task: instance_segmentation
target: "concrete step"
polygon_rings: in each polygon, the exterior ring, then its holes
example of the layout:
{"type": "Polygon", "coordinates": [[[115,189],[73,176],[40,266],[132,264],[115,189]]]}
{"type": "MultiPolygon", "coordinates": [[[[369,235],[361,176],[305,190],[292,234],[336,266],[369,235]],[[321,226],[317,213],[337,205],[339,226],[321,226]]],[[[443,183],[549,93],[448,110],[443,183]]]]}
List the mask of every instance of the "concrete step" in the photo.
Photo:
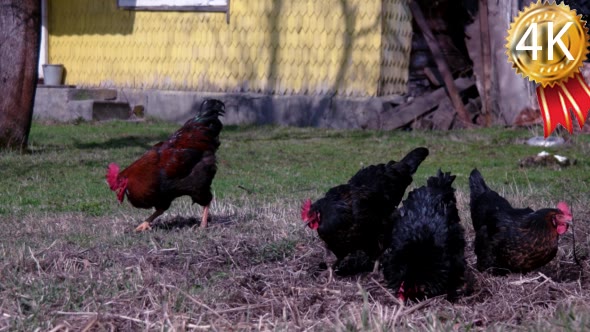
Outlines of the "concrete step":
{"type": "Polygon", "coordinates": [[[124,102],[106,101],[84,100],[78,101],[68,101],[68,112],[67,116],[61,115],[61,118],[66,121],[78,119],[82,119],[88,121],[102,121],[118,119],[125,120],[129,119],[131,114],[131,109],[129,104],[124,102]]]}
{"type": "Polygon", "coordinates": [[[131,109],[129,103],[124,102],[104,101],[94,101],[92,111],[92,119],[98,121],[117,119],[125,120],[130,118],[131,113],[131,109]]]}
{"type": "Polygon", "coordinates": [[[118,96],[117,90],[111,89],[91,89],[77,88],[68,90],[68,101],[95,100],[99,100],[103,101],[108,100],[113,100],[117,99],[117,94],[118,96]]]}
{"type": "Polygon", "coordinates": [[[34,111],[33,115],[36,119],[45,120],[53,120],[64,122],[75,121],[81,119],[87,121],[101,121],[115,119],[119,119],[128,120],[132,114],[130,103],[117,101],[117,89],[89,89],[63,85],[59,86],[52,86],[38,85],[36,91],[34,111]]]}

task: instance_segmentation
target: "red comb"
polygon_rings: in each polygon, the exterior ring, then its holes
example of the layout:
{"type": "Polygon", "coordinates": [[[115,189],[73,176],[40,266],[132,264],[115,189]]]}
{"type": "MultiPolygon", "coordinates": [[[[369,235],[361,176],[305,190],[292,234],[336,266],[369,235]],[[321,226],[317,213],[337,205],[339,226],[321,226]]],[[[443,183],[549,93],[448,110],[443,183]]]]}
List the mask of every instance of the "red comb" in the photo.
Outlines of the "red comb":
{"type": "Polygon", "coordinates": [[[301,210],[301,217],[304,222],[308,217],[310,208],[311,208],[311,199],[308,199],[303,202],[301,210]]]}
{"type": "Polygon", "coordinates": [[[558,209],[564,214],[570,216],[572,216],[572,214],[568,206],[565,202],[562,201],[557,204],[557,209],[558,209]]]}
{"type": "Polygon", "coordinates": [[[106,176],[107,183],[109,184],[110,189],[114,191],[118,189],[118,183],[117,178],[118,180],[119,169],[120,169],[118,165],[114,163],[110,163],[108,167],[108,170],[106,176]]]}

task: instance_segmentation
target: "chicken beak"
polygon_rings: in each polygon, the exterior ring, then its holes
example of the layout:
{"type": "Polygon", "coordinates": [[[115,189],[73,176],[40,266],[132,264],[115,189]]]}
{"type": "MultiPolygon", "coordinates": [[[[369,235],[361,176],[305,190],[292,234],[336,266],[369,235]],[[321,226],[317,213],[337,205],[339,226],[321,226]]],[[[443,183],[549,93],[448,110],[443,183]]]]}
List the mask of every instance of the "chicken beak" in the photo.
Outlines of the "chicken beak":
{"type": "Polygon", "coordinates": [[[564,234],[569,228],[572,223],[572,216],[564,215],[558,215],[554,217],[552,221],[555,228],[557,232],[557,234],[564,234]]]}
{"type": "Polygon", "coordinates": [[[553,223],[555,226],[563,224],[570,226],[573,222],[573,217],[569,215],[558,215],[553,218],[553,223]]]}
{"type": "Polygon", "coordinates": [[[125,193],[123,188],[119,188],[119,190],[118,188],[116,192],[117,196],[118,201],[119,199],[119,201],[121,205],[124,199],[124,193],[125,193]]]}

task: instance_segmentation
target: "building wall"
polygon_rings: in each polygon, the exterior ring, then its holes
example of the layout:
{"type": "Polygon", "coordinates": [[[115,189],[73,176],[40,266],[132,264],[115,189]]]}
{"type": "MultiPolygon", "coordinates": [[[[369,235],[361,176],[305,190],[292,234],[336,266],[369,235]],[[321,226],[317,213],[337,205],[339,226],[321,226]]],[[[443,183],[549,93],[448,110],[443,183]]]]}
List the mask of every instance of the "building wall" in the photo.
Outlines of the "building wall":
{"type": "Polygon", "coordinates": [[[181,90],[211,92],[262,92],[280,95],[313,95],[332,94],[359,97],[405,93],[407,81],[412,30],[411,19],[406,0],[290,0],[230,0],[230,16],[228,25],[225,13],[129,11],[118,9],[115,0],[50,0],[49,5],[49,63],[63,63],[66,69],[66,84],[90,87],[109,87],[139,89],[181,90]]]}
{"type": "Polygon", "coordinates": [[[382,17],[383,27],[381,34],[381,53],[380,73],[378,95],[402,94],[407,92],[408,82],[409,78],[410,56],[412,44],[413,31],[412,26],[412,17],[407,1],[402,0],[396,1],[389,1],[383,1],[382,17]]]}

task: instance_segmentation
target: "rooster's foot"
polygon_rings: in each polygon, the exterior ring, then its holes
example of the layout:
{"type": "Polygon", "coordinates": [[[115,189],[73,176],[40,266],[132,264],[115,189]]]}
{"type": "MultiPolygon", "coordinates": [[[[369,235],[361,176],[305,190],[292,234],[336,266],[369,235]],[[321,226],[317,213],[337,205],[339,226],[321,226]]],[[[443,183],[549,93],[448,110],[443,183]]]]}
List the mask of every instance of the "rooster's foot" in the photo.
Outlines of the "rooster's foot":
{"type": "Polygon", "coordinates": [[[138,232],[142,232],[147,230],[151,230],[151,226],[149,222],[147,221],[145,221],[136,227],[135,231],[138,232]]]}

